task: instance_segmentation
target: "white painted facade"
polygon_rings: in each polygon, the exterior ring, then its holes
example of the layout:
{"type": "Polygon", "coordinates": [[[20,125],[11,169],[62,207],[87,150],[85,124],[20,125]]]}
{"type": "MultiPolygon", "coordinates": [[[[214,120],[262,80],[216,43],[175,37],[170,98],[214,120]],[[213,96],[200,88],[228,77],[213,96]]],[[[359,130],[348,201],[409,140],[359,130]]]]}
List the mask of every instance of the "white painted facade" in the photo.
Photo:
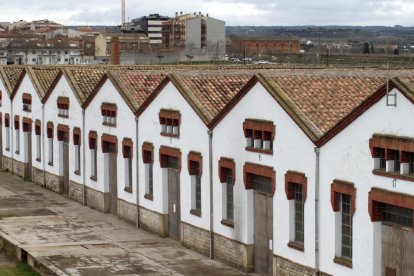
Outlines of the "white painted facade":
{"type": "Polygon", "coordinates": [[[181,216],[181,221],[206,230],[210,230],[210,211],[209,145],[209,138],[206,126],[197,114],[173,84],[169,82],[154,100],[139,117],[139,142],[140,152],[144,142],[152,143],[154,147],[153,180],[154,186],[153,195],[153,200],[144,198],[145,190],[145,166],[140,155],[139,173],[140,177],[140,205],[148,209],[161,214],[168,214],[168,190],[167,169],[160,168],[159,151],[160,147],[163,146],[180,149],[181,155],[180,190],[181,216]],[[190,213],[192,198],[191,176],[189,174],[187,166],[188,159],[187,157],[190,151],[199,152],[203,158],[201,182],[201,217],[190,213]],[[160,109],[178,110],[181,114],[180,134],[178,138],[165,137],[160,135],[161,129],[159,118],[160,109]]]}
{"type": "Polygon", "coordinates": [[[393,178],[375,175],[371,172],[374,168],[374,160],[371,155],[369,141],[373,134],[381,134],[410,137],[414,137],[414,127],[409,118],[414,118],[414,109],[412,103],[395,88],[391,93],[397,93],[397,106],[386,106],[386,96],[366,111],[351,124],[321,148],[320,171],[320,195],[321,239],[320,270],[333,275],[381,275],[381,232],[380,228],[381,222],[372,223],[368,211],[368,194],[373,186],[394,192],[414,195],[414,187],[411,181],[397,180],[396,187],[393,187],[393,178]],[[332,261],[335,256],[335,214],[332,209],[330,199],[331,182],[335,179],[345,180],[354,183],[356,190],[356,209],[353,219],[353,246],[352,269],[337,264],[332,261]]]}
{"type": "Polygon", "coordinates": [[[137,181],[136,168],[136,126],[135,116],[122,97],[115,88],[111,81],[107,80],[85,110],[85,142],[86,186],[100,192],[109,193],[109,184],[107,180],[107,169],[104,165],[107,163],[108,153],[103,153],[101,138],[102,134],[109,134],[117,137],[117,176],[118,198],[128,202],[136,204],[136,185],[137,181]],[[125,185],[125,160],[122,153],[122,142],[125,137],[133,140],[133,155],[132,166],[133,170],[132,181],[132,193],[124,191],[125,185]],[[112,103],[117,105],[116,127],[107,126],[103,125],[103,117],[101,114],[101,107],[102,103],[112,103]],[[91,151],[89,148],[89,135],[90,131],[96,131],[97,135],[97,181],[91,179],[91,151]]]}
{"type": "MultiPolygon", "coordinates": [[[[10,150],[6,150],[7,146],[6,144],[7,136],[7,132],[5,125],[5,117],[8,113],[11,119],[11,100],[7,91],[5,84],[4,84],[2,79],[0,79],[0,90],[2,93],[0,111],[2,115],[2,120],[1,124],[2,130],[1,129],[2,152],[3,156],[10,158],[12,157],[11,151],[10,150]]],[[[9,131],[9,142],[11,145],[11,128],[9,131]]],[[[10,120],[10,128],[11,126],[12,120],[11,122],[10,120]]]]}
{"type": "Polygon", "coordinates": [[[254,244],[253,232],[254,234],[253,190],[246,190],[243,178],[243,166],[247,162],[273,167],[276,173],[276,189],[273,199],[273,253],[307,266],[314,267],[314,238],[314,181],[315,156],[313,143],[309,140],[303,132],[260,83],[257,83],[223,119],[213,130],[213,175],[214,183],[213,187],[214,201],[214,232],[233,240],[248,244],[254,244]],[[286,196],[285,189],[285,173],[289,170],[305,173],[308,182],[307,199],[304,206],[305,210],[305,229],[304,252],[288,247],[289,239],[289,201],[286,196]],[[246,141],[243,130],[243,123],[246,119],[256,119],[270,121],[274,123],[276,130],[272,155],[245,151],[246,141]],[[221,224],[223,210],[222,186],[226,184],[220,183],[218,172],[218,162],[221,157],[235,159],[236,171],[234,189],[234,228],[221,224]]]}
{"type": "Polygon", "coordinates": [[[37,120],[42,120],[42,103],[28,74],[26,73],[23,78],[22,82],[16,92],[12,101],[12,107],[13,113],[10,117],[11,135],[11,144],[12,158],[17,161],[24,163],[28,163],[30,157],[28,155],[28,138],[27,134],[23,132],[23,116],[32,120],[32,134],[31,138],[32,148],[32,155],[31,157],[33,166],[42,169],[41,163],[37,162],[36,159],[35,148],[36,138],[34,134],[34,122],[37,120]],[[22,97],[24,93],[30,94],[32,98],[31,111],[29,112],[23,110],[23,102],[22,97]],[[19,117],[19,153],[17,153],[17,139],[14,121],[17,114],[19,117]]]}
{"type": "Polygon", "coordinates": [[[63,141],[58,141],[57,136],[57,128],[59,124],[69,126],[69,180],[83,185],[83,152],[82,148],[84,143],[88,141],[83,141],[83,110],[80,103],[74,94],[65,76],[62,75],[44,105],[45,113],[45,120],[42,124],[42,136],[44,140],[44,157],[42,157],[46,171],[54,175],[63,176],[63,164],[59,161],[62,156],[62,145],[63,141]],[[80,175],[75,173],[75,148],[73,136],[73,131],[76,126],[81,129],[80,171],[80,175]],[[60,117],[57,105],[57,101],[58,97],[64,97],[69,98],[69,118],[60,117]],[[50,150],[49,143],[49,139],[47,136],[47,122],[53,122],[53,162],[49,163],[50,150]]]}

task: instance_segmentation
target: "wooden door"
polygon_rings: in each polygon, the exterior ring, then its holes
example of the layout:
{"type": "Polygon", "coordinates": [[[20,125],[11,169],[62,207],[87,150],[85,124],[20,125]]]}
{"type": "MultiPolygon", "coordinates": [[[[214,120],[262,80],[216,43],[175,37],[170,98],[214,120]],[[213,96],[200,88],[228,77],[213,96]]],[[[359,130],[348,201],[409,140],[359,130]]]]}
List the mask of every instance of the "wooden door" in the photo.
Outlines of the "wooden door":
{"type": "Polygon", "coordinates": [[[178,170],[169,168],[168,173],[168,200],[169,218],[168,216],[169,222],[169,237],[176,240],[180,240],[180,191],[179,174],[178,170]]]}
{"type": "Polygon", "coordinates": [[[117,157],[115,153],[114,152],[110,152],[108,157],[108,164],[109,182],[110,202],[109,201],[110,209],[110,213],[114,215],[118,215],[118,211],[117,210],[118,205],[117,180],[117,157]]]}
{"type": "MultiPolygon", "coordinates": [[[[254,209],[254,271],[259,274],[264,275],[271,275],[273,268],[273,199],[271,194],[264,192],[255,189],[253,201],[254,209]]],[[[263,185],[272,185],[266,181],[263,183],[255,183],[255,187],[263,187],[263,185]]]]}
{"type": "Polygon", "coordinates": [[[389,276],[397,276],[414,275],[414,263],[412,259],[414,255],[414,234],[411,229],[393,225],[383,224],[382,227],[382,275],[389,276]]]}

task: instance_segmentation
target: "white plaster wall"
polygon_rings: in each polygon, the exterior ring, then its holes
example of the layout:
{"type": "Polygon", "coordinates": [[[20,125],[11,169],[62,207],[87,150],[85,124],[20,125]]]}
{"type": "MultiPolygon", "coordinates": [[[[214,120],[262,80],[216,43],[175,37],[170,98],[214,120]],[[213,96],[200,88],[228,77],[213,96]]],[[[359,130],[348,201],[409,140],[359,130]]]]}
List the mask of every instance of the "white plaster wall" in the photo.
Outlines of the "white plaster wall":
{"type": "Polygon", "coordinates": [[[105,184],[104,167],[104,154],[102,153],[101,134],[107,134],[117,136],[118,140],[117,171],[118,199],[119,198],[131,203],[136,203],[136,184],[137,186],[136,165],[136,127],[135,116],[131,110],[111,82],[108,79],[86,109],[85,113],[86,125],[85,123],[86,147],[85,159],[86,169],[86,185],[91,188],[103,192],[109,192],[109,186],[105,184]],[[125,161],[122,152],[122,140],[129,137],[133,142],[133,164],[132,187],[133,193],[124,192],[125,184],[125,161]],[[117,122],[116,127],[103,126],[103,119],[101,112],[101,106],[103,102],[116,104],[118,109],[116,118],[117,122]],[[89,148],[89,131],[97,131],[97,181],[91,180],[91,151],[89,148]]]}
{"type": "Polygon", "coordinates": [[[24,146],[23,123],[23,117],[26,117],[32,119],[32,150],[32,162],[33,166],[42,169],[42,166],[35,160],[36,158],[35,150],[36,146],[36,138],[34,134],[34,124],[35,120],[42,120],[42,105],[41,100],[38,95],[31,80],[27,73],[24,77],[22,82],[14,97],[12,102],[13,110],[13,114],[10,115],[11,136],[11,147],[13,159],[14,159],[20,162],[24,162],[24,146]],[[17,114],[20,122],[19,125],[20,150],[19,154],[15,154],[16,148],[16,142],[14,124],[14,119],[17,114]],[[22,96],[25,92],[32,96],[32,103],[31,112],[23,111],[23,107],[22,96]]]}
{"type": "Polygon", "coordinates": [[[397,94],[397,107],[386,106],[386,97],[384,97],[334,138],[321,148],[321,188],[320,192],[321,232],[321,270],[329,274],[340,275],[380,275],[379,269],[382,260],[373,256],[382,256],[377,252],[381,248],[375,247],[374,238],[374,225],[371,221],[368,211],[368,194],[372,187],[376,187],[406,194],[414,195],[414,187],[410,181],[398,180],[396,188],[392,187],[392,178],[373,175],[374,162],[369,147],[369,140],[374,133],[414,137],[414,126],[411,119],[414,115],[413,105],[400,93],[394,90],[397,94]],[[332,209],[330,199],[330,186],[334,179],[338,179],[353,182],[356,188],[356,211],[353,217],[353,270],[337,264],[332,261],[335,256],[335,214],[332,209]]]}
{"type": "MultiPolygon", "coordinates": [[[[2,114],[2,120],[1,124],[2,130],[2,149],[3,155],[8,157],[11,158],[11,151],[9,151],[5,150],[6,146],[6,139],[5,116],[7,112],[11,117],[11,101],[6,89],[6,88],[2,80],[0,78],[0,89],[2,92],[2,104],[0,107],[0,111],[2,114]]],[[[11,139],[10,142],[11,144],[11,139]]]]}
{"type": "Polygon", "coordinates": [[[241,100],[216,127],[213,132],[213,147],[214,211],[214,226],[215,232],[232,239],[248,244],[253,244],[253,191],[245,189],[243,178],[243,167],[246,162],[250,162],[267,166],[272,166],[276,172],[276,190],[273,200],[273,253],[308,266],[314,266],[314,179],[315,157],[313,144],[303,132],[265,89],[259,82],[241,100]],[[305,231],[304,252],[293,249],[287,246],[289,239],[289,202],[286,197],[285,188],[285,174],[289,169],[305,173],[308,183],[307,199],[305,203],[305,231]],[[246,145],[243,129],[243,123],[246,119],[257,119],[273,121],[276,127],[276,133],[273,146],[273,155],[261,154],[244,150],[246,145]],[[222,216],[222,189],[218,174],[218,162],[221,157],[234,158],[236,165],[236,177],[234,187],[234,229],[221,224],[222,216]]]}
{"type": "MultiPolygon", "coordinates": [[[[211,227],[209,219],[210,215],[209,169],[209,140],[206,126],[192,108],[189,104],[177,90],[173,84],[169,83],[148,107],[139,117],[139,148],[141,156],[142,144],[145,142],[153,143],[154,147],[153,182],[153,200],[144,199],[145,189],[145,167],[141,157],[139,170],[140,180],[140,205],[148,209],[161,213],[169,213],[165,205],[168,201],[168,191],[163,191],[162,187],[163,173],[160,167],[159,154],[159,150],[161,146],[165,146],[180,149],[181,153],[180,192],[181,210],[181,220],[185,222],[207,230],[211,227]],[[201,152],[203,159],[203,173],[201,179],[201,217],[190,214],[191,206],[191,177],[189,174],[187,166],[187,156],[190,151],[201,152]],[[181,114],[180,137],[176,138],[165,137],[160,135],[161,129],[159,118],[159,113],[161,109],[168,109],[179,110],[181,114]]],[[[168,189],[168,184],[163,186],[168,189]]]]}
{"type": "MultiPolygon", "coordinates": [[[[44,155],[45,169],[46,171],[55,175],[61,175],[59,168],[62,164],[59,161],[60,154],[59,145],[60,143],[57,138],[57,126],[60,124],[69,126],[69,179],[77,183],[82,184],[83,182],[83,155],[82,146],[85,141],[83,141],[82,109],[79,102],[73,92],[65,76],[62,76],[47,100],[44,107],[45,113],[45,120],[42,124],[42,136],[45,139],[44,148],[42,143],[42,150],[45,150],[44,155]],[[81,129],[80,171],[80,175],[75,174],[75,147],[73,137],[73,131],[76,126],[81,129]],[[58,97],[65,97],[69,98],[69,118],[63,118],[58,116],[57,101],[58,97]],[[48,162],[49,151],[47,133],[47,124],[50,120],[54,125],[53,152],[53,165],[49,165],[48,162]]],[[[36,152],[36,145],[34,141],[34,152],[36,152]]]]}

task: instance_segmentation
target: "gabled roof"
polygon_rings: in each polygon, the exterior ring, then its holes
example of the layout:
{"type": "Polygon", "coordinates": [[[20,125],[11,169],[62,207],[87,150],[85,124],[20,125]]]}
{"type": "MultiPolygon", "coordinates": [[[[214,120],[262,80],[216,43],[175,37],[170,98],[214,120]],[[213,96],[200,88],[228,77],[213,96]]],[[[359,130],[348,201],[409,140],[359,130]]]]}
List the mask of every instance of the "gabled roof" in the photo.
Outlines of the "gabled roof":
{"type": "Polygon", "coordinates": [[[274,88],[283,90],[304,115],[312,122],[323,135],[333,127],[343,118],[354,110],[358,105],[375,92],[385,83],[385,78],[377,77],[338,76],[327,77],[319,76],[300,76],[278,77],[272,77],[274,88]]]}
{"type": "Polygon", "coordinates": [[[45,66],[37,66],[35,67],[28,67],[27,71],[30,78],[40,99],[43,100],[45,96],[46,96],[53,85],[56,79],[59,75],[61,71],[60,71],[59,67],[45,66]]]}
{"type": "Polygon", "coordinates": [[[165,86],[168,81],[165,73],[154,71],[149,72],[134,70],[113,70],[108,73],[108,77],[120,93],[131,109],[135,113],[148,101],[153,94],[160,90],[165,86]]]}
{"type": "Polygon", "coordinates": [[[170,79],[183,96],[189,103],[207,126],[215,119],[225,107],[237,94],[243,87],[247,85],[252,76],[251,74],[227,74],[223,73],[219,74],[210,72],[206,74],[202,74],[199,72],[181,72],[169,75],[170,79]]]}
{"type": "Polygon", "coordinates": [[[3,75],[6,88],[8,91],[9,96],[12,97],[14,93],[18,88],[24,76],[25,72],[25,68],[22,66],[2,66],[4,74],[1,75],[3,75]]]}
{"type": "Polygon", "coordinates": [[[412,76],[396,77],[392,79],[392,83],[393,81],[401,92],[404,92],[404,94],[410,101],[414,103],[414,75],[412,76]]]}
{"type": "Polygon", "coordinates": [[[107,71],[107,68],[103,67],[67,67],[63,70],[63,74],[67,79],[69,84],[80,104],[82,106],[97,87],[103,77],[107,71]]]}

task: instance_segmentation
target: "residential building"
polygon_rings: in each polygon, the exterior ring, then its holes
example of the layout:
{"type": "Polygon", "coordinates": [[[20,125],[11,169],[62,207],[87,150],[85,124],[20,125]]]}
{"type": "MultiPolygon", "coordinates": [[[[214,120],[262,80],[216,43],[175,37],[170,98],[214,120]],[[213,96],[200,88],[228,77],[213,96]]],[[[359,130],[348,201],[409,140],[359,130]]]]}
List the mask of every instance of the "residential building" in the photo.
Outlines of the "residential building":
{"type": "Polygon", "coordinates": [[[250,56],[270,55],[280,53],[300,53],[300,39],[258,39],[244,38],[230,37],[231,43],[227,52],[238,55],[242,55],[245,53],[250,56]]]}
{"type": "Polygon", "coordinates": [[[162,34],[163,46],[168,49],[183,48],[186,50],[189,55],[196,55],[201,52],[214,53],[217,55],[224,55],[225,51],[225,22],[200,13],[186,14],[185,15],[176,13],[175,17],[167,21],[162,23],[162,34]]]}
{"type": "Polygon", "coordinates": [[[150,40],[150,44],[154,47],[158,47],[161,46],[162,42],[162,23],[170,19],[170,17],[157,14],[150,14],[149,16],[145,16],[135,19],[131,20],[135,27],[136,26],[140,26],[141,30],[147,35],[150,40]]]}

